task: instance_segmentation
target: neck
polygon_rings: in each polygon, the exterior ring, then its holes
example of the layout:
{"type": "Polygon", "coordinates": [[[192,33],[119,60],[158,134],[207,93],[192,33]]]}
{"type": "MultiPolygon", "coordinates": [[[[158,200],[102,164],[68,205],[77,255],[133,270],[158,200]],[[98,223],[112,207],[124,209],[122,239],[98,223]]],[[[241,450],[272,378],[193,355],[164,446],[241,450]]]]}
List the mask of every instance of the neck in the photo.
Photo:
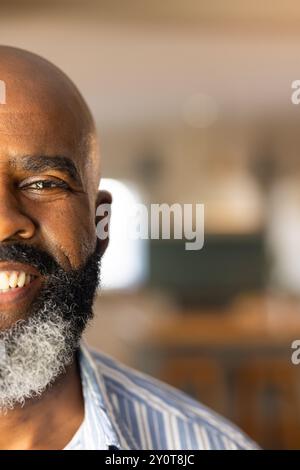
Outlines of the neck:
{"type": "Polygon", "coordinates": [[[76,357],[73,362],[67,369],[64,375],[57,379],[56,381],[41,397],[26,401],[23,407],[19,406],[9,411],[6,414],[0,413],[0,449],[28,450],[39,449],[47,450],[50,449],[63,449],[71,439],[84,419],[84,403],[83,399],[79,368],[76,357]]]}

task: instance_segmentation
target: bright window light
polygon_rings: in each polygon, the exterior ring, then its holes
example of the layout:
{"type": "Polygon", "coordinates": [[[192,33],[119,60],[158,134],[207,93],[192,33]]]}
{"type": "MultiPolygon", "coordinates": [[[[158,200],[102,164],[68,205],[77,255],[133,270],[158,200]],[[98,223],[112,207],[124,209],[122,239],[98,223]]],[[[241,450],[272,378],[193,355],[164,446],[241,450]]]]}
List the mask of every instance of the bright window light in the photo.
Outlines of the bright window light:
{"type": "Polygon", "coordinates": [[[128,182],[112,179],[102,178],[100,188],[109,191],[112,195],[113,199],[111,220],[110,225],[110,241],[107,250],[102,259],[101,280],[101,285],[102,289],[124,289],[136,287],[144,282],[147,272],[147,251],[146,240],[135,240],[128,236],[120,236],[124,231],[124,217],[126,217],[126,207],[129,211],[136,204],[142,203],[141,196],[135,187],[128,182]]]}

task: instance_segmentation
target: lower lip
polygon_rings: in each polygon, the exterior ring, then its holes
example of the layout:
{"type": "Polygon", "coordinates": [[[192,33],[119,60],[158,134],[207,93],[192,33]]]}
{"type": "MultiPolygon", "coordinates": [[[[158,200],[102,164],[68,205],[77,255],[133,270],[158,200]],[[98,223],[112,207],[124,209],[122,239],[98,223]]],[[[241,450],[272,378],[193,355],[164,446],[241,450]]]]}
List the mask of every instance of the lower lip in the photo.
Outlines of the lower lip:
{"type": "Polygon", "coordinates": [[[15,303],[19,301],[24,300],[28,297],[35,293],[35,292],[39,287],[41,282],[39,277],[33,279],[30,283],[21,287],[10,289],[9,291],[0,293],[0,305],[6,304],[15,303]]]}

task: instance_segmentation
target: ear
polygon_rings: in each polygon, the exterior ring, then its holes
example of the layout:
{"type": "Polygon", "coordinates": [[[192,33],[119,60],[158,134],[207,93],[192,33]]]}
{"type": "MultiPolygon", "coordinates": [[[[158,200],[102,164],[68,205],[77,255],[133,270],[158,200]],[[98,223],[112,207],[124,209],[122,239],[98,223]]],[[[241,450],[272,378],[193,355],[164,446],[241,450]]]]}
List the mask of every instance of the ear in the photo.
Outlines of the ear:
{"type": "Polygon", "coordinates": [[[103,190],[99,190],[97,194],[96,201],[96,211],[95,224],[97,228],[97,250],[102,256],[107,248],[109,241],[109,225],[111,209],[112,199],[112,195],[107,191],[103,190]],[[103,240],[103,237],[99,236],[98,227],[102,227],[105,231],[107,236],[103,240]]]}

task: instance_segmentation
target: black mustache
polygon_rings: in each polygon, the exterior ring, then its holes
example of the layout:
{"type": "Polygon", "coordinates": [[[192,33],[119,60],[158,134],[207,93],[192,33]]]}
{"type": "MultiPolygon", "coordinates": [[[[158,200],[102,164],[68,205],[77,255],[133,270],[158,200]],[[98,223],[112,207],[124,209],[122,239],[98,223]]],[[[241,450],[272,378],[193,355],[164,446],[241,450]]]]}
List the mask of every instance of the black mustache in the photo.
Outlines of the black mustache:
{"type": "Polygon", "coordinates": [[[22,263],[29,264],[35,268],[43,275],[49,275],[53,273],[62,268],[50,254],[45,251],[30,245],[23,244],[19,243],[14,243],[16,244],[2,245],[0,243],[0,262],[10,261],[14,262],[18,262],[22,263]]]}

